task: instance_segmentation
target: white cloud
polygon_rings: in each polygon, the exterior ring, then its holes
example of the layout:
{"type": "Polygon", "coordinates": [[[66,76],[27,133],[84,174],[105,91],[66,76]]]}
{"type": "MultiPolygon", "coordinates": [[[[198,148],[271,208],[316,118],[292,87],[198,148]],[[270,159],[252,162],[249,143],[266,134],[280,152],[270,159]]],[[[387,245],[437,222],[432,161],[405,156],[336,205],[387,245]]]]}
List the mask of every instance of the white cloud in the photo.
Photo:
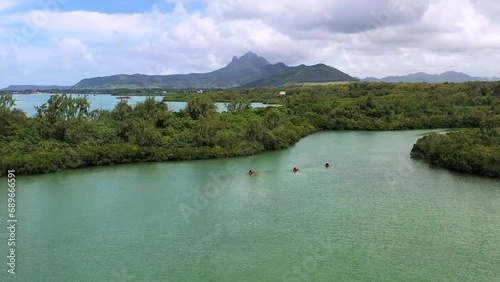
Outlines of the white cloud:
{"type": "MultiPolygon", "coordinates": [[[[165,2],[175,3],[175,9],[169,13],[162,13],[156,6],[146,13],[124,14],[108,14],[96,11],[45,12],[33,10],[8,16],[0,20],[0,33],[11,31],[21,34],[21,28],[38,16],[37,32],[22,46],[19,58],[10,55],[8,41],[0,42],[0,58],[18,74],[6,78],[4,67],[0,68],[0,84],[21,83],[72,84],[85,77],[126,73],[166,74],[210,71],[229,63],[233,55],[240,55],[248,51],[253,51],[274,63],[281,61],[288,65],[326,63],[359,77],[397,75],[420,71],[441,72],[448,70],[464,71],[472,75],[500,75],[495,72],[499,64],[500,36],[500,7],[495,0],[436,0],[432,1],[388,0],[305,0],[301,1],[275,0],[230,0],[206,1],[206,11],[190,12],[184,7],[192,1],[170,1],[165,2]],[[44,69],[43,62],[57,62],[52,79],[44,69]],[[41,65],[35,68],[26,62],[29,57],[32,65],[41,65]],[[37,77],[37,72],[45,72],[37,77]]],[[[0,3],[12,3],[8,0],[0,3]]]]}
{"type": "Polygon", "coordinates": [[[60,56],[60,62],[63,67],[63,69],[68,70],[78,68],[83,66],[90,65],[93,67],[99,67],[93,64],[94,62],[94,54],[88,50],[88,48],[81,40],[73,38],[64,38],[55,43],[59,46],[57,54],[60,56]]]}
{"type": "Polygon", "coordinates": [[[21,1],[9,0],[1,0],[0,3],[0,12],[2,12],[6,10],[10,9],[19,5],[21,1]]]}
{"type": "Polygon", "coordinates": [[[26,24],[26,22],[35,22],[34,18],[40,18],[37,22],[42,23],[35,26],[43,33],[50,36],[78,36],[80,40],[100,42],[111,37],[117,32],[123,33],[133,37],[144,37],[149,35],[153,31],[156,18],[154,14],[131,14],[127,15],[113,14],[107,14],[96,12],[81,11],[63,12],[51,12],[47,13],[39,10],[35,10],[27,13],[23,16],[15,15],[10,16],[8,20],[22,24],[26,24]]]}

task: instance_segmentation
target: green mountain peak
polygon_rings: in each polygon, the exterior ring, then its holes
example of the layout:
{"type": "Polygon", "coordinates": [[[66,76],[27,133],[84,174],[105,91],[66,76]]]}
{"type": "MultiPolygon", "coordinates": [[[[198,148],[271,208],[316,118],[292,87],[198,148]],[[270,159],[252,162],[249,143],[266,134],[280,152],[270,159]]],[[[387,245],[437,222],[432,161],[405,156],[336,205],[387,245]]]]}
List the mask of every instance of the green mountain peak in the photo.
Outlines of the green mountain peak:
{"type": "Polygon", "coordinates": [[[282,63],[272,64],[264,58],[250,51],[239,57],[233,56],[231,62],[223,68],[207,73],[199,73],[168,75],[144,75],[140,74],[128,75],[116,75],[105,77],[85,78],[73,87],[76,88],[98,89],[107,88],[221,88],[244,86],[252,87],[255,86],[271,86],[306,83],[345,81],[350,81],[357,80],[336,69],[323,64],[319,64],[312,66],[301,65],[296,67],[289,67],[282,63]]]}

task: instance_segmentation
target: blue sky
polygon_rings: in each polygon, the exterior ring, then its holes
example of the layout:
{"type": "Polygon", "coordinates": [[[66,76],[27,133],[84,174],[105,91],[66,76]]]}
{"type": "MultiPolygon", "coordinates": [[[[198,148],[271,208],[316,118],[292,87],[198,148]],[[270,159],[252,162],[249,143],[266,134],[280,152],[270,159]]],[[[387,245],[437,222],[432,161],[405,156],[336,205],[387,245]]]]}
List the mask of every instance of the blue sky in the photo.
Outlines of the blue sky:
{"type": "MultiPolygon", "coordinates": [[[[66,0],[66,3],[61,5],[61,11],[68,11],[82,10],[89,11],[98,11],[104,13],[114,14],[133,13],[141,13],[151,11],[155,5],[160,11],[168,13],[172,12],[177,4],[173,0],[172,2],[153,0],[117,0],[95,1],[86,1],[66,0]]],[[[192,1],[188,2],[185,2],[184,6],[188,12],[192,12],[196,10],[203,10],[207,6],[203,3],[198,1],[192,1]]],[[[64,3],[65,1],[60,1],[64,3]]]]}
{"type": "MultiPolygon", "coordinates": [[[[59,0],[22,0],[16,1],[2,0],[0,3],[0,8],[3,5],[10,7],[3,12],[10,12],[8,13],[26,11],[36,9],[43,9],[48,6],[50,10],[56,5],[58,10],[63,11],[75,11],[79,10],[88,11],[98,11],[104,13],[114,14],[127,13],[141,13],[151,11],[154,6],[158,7],[162,12],[172,12],[176,5],[176,1],[141,0],[115,0],[95,1],[59,0]]],[[[188,11],[203,10],[206,6],[203,2],[197,1],[179,1],[182,2],[188,11]]]]}
{"type": "Polygon", "coordinates": [[[73,85],[84,78],[124,73],[167,74],[211,71],[229,64],[233,56],[240,56],[249,51],[259,54],[272,63],[282,62],[289,65],[325,63],[357,77],[399,75],[418,72],[439,73],[450,70],[465,72],[474,76],[500,76],[500,5],[494,0],[424,0],[420,1],[400,0],[220,0],[214,1],[166,0],[112,0],[108,1],[44,0],[0,0],[0,89],[11,84],[73,85]]]}
{"type": "Polygon", "coordinates": [[[63,5],[62,9],[66,11],[79,10],[95,11],[99,11],[105,13],[138,13],[150,11],[153,5],[158,5],[162,11],[171,12],[175,7],[175,3],[160,2],[153,0],[143,0],[139,1],[127,0],[112,0],[110,1],[69,1],[67,5],[63,5]]]}

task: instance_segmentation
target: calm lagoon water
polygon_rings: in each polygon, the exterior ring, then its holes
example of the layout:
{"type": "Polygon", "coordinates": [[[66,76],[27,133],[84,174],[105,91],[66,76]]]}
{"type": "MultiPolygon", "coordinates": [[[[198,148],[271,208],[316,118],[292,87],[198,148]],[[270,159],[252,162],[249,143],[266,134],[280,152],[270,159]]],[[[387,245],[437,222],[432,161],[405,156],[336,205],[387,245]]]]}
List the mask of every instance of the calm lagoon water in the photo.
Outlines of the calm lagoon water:
{"type": "Polygon", "coordinates": [[[499,281],[500,274],[500,180],[451,173],[408,158],[411,147],[426,131],[402,131],[398,132],[325,132],[312,135],[286,150],[242,158],[123,165],[82,169],[44,175],[17,177],[17,275],[7,275],[7,178],[0,178],[0,253],[4,254],[0,281],[499,281]],[[247,173],[249,169],[256,169],[256,174],[250,177],[247,173]],[[291,169],[297,165],[301,170],[294,174],[291,169]],[[333,164],[328,170],[324,166],[328,160],[333,164]]]}
{"type": "MultiPolygon", "coordinates": [[[[12,96],[16,99],[16,107],[26,112],[28,116],[33,116],[37,113],[35,107],[36,106],[40,106],[48,101],[50,96],[58,94],[16,94],[12,96]]],[[[87,96],[91,104],[91,110],[101,109],[112,110],[120,100],[119,96],[113,96],[109,94],[90,94],[86,95],[80,94],[71,94],[72,96],[77,97],[87,96]]],[[[166,102],[170,111],[178,111],[185,108],[188,104],[185,102],[166,102]]],[[[128,96],[131,98],[126,99],[130,105],[134,105],[137,103],[143,101],[148,97],[144,96],[128,96]]],[[[219,112],[226,111],[225,103],[215,103],[219,112]]],[[[268,106],[261,103],[252,103],[253,108],[268,106]]],[[[161,96],[155,96],[156,100],[160,101],[164,98],[161,96]]]]}

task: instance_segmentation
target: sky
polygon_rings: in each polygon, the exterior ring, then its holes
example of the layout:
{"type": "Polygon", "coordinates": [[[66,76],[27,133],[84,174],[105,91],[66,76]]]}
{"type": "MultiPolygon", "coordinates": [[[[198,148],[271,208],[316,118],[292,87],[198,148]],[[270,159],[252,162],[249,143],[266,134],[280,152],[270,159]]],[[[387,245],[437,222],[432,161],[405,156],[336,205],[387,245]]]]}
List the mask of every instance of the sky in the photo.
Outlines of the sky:
{"type": "Polygon", "coordinates": [[[272,63],[282,62],[289,65],[326,63],[356,77],[400,75],[418,72],[439,73],[446,71],[461,71],[473,76],[500,76],[500,2],[496,0],[245,0],[196,1],[183,0],[0,0],[0,89],[11,84],[74,85],[83,78],[121,74],[168,74],[212,71],[228,64],[234,56],[240,56],[249,51],[262,56],[272,63]]]}

